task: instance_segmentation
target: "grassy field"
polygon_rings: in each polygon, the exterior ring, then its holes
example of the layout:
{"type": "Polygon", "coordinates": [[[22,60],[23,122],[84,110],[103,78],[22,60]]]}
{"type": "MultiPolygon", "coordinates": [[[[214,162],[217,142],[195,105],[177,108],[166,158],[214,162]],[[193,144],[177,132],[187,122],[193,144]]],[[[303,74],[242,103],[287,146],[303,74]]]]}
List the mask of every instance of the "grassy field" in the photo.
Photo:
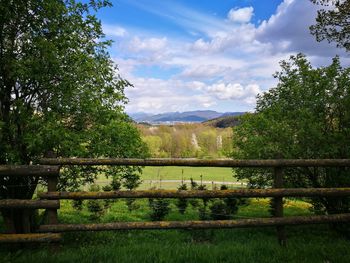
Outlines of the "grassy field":
{"type": "MultiPolygon", "coordinates": [[[[191,177],[192,178],[199,183],[202,177],[203,183],[207,185],[209,189],[216,186],[220,187],[221,184],[236,183],[228,185],[233,187],[241,186],[242,182],[233,177],[233,173],[231,168],[195,167],[175,167],[170,166],[168,167],[145,167],[142,174],[141,178],[143,182],[139,188],[142,189],[158,188],[167,189],[176,189],[179,185],[181,180],[189,181],[191,177]],[[172,182],[168,180],[175,180],[178,182],[172,182]]],[[[103,176],[100,176],[97,181],[97,184],[104,185],[110,181],[103,176]]]]}
{"type": "MultiPolygon", "coordinates": [[[[2,246],[0,250],[0,262],[118,262],[206,262],[210,263],[221,262],[321,262],[325,263],[336,262],[349,262],[350,258],[349,241],[331,230],[325,225],[318,226],[299,226],[287,228],[288,244],[286,248],[280,247],[277,242],[274,228],[260,228],[217,230],[165,230],[102,232],[90,233],[85,232],[79,233],[68,233],[64,235],[64,241],[57,250],[53,250],[49,246],[43,245],[36,248],[18,250],[14,253],[8,252],[7,248],[2,246]]],[[[138,209],[130,212],[122,199],[113,204],[108,213],[100,218],[99,222],[122,221],[140,221],[149,220],[148,213],[149,209],[147,200],[136,200],[138,209]]],[[[86,208],[80,212],[72,209],[70,201],[63,201],[59,216],[61,223],[84,223],[91,222],[86,208]]],[[[268,199],[252,199],[249,206],[241,207],[236,218],[264,217],[269,216],[268,209],[268,199]]],[[[307,215],[311,213],[307,203],[295,200],[287,200],[285,207],[286,216],[297,215],[307,215]]],[[[191,207],[183,216],[178,213],[174,204],[171,204],[172,210],[165,220],[185,220],[198,218],[197,211],[191,207]]]]}

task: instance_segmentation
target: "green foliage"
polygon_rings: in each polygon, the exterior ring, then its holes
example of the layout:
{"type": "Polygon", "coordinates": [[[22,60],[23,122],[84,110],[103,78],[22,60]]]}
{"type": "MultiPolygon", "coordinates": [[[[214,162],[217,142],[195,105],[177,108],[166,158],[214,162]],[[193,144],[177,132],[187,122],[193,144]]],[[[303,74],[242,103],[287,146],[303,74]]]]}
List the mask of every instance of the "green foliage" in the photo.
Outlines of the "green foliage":
{"type": "Polygon", "coordinates": [[[162,141],[161,137],[153,135],[142,136],[143,141],[147,144],[147,145],[149,149],[152,154],[152,156],[162,157],[166,157],[161,148],[162,146],[162,141]]]}
{"type": "Polygon", "coordinates": [[[109,192],[113,190],[112,186],[110,185],[106,185],[102,187],[102,190],[105,192],[109,192]]]}
{"type": "MultiPolygon", "coordinates": [[[[180,214],[184,214],[188,206],[188,200],[185,198],[178,198],[176,204],[177,207],[180,214]]],[[[178,188],[179,191],[186,191],[187,189],[187,185],[184,183],[182,183],[178,188]]]]}
{"type": "MultiPolygon", "coordinates": [[[[94,220],[99,220],[100,218],[104,213],[105,212],[103,202],[100,200],[88,200],[87,203],[87,208],[90,213],[90,219],[96,221],[94,220]]],[[[96,192],[98,192],[100,189],[99,185],[93,184],[95,185],[91,185],[89,191],[96,192]]]]}
{"type": "Polygon", "coordinates": [[[121,183],[118,177],[113,176],[112,180],[110,185],[113,191],[117,191],[121,189],[121,183]]]}
{"type": "Polygon", "coordinates": [[[88,201],[87,202],[87,206],[88,210],[91,214],[90,215],[90,219],[94,221],[97,220],[99,220],[101,216],[102,216],[104,212],[104,208],[100,200],[90,200],[88,201]]]}
{"type": "MultiPolygon", "coordinates": [[[[194,178],[190,178],[190,182],[191,190],[198,190],[198,184],[197,182],[192,179],[194,178]]],[[[194,198],[193,198],[189,200],[189,202],[193,208],[195,208],[199,206],[199,200],[194,198]]]]}
{"type": "Polygon", "coordinates": [[[125,200],[125,204],[127,205],[128,209],[129,212],[139,209],[140,206],[137,204],[136,199],[132,198],[129,198],[125,200]]]}
{"type": "Polygon", "coordinates": [[[206,124],[180,124],[172,126],[160,125],[161,126],[137,125],[142,134],[142,138],[150,150],[151,156],[163,158],[167,157],[180,158],[196,157],[201,158],[214,158],[224,156],[228,152],[227,150],[231,151],[232,145],[231,139],[232,131],[231,129],[219,129],[206,124]]]}
{"type": "Polygon", "coordinates": [[[350,2],[346,0],[345,1],[325,0],[312,0],[313,3],[323,5],[328,7],[318,10],[318,14],[316,20],[316,24],[310,27],[311,33],[316,36],[316,40],[319,41],[327,40],[329,42],[336,42],[338,47],[344,47],[348,51],[350,51],[350,2]]]}
{"type": "MultiPolygon", "coordinates": [[[[202,198],[200,199],[192,199],[191,201],[191,205],[198,208],[198,215],[200,220],[209,220],[210,218],[208,211],[208,202],[212,199],[208,198],[202,198]]],[[[201,183],[199,186],[191,177],[191,189],[194,190],[207,190],[207,186],[203,184],[202,183],[202,174],[201,177],[201,183]]]]}
{"type": "Polygon", "coordinates": [[[84,210],[83,209],[83,200],[73,200],[72,202],[72,206],[75,210],[80,211],[84,210]]]}
{"type": "Polygon", "coordinates": [[[228,208],[226,204],[223,200],[217,200],[213,202],[210,207],[210,218],[214,220],[226,220],[231,219],[232,215],[228,209],[228,208]]]}
{"type": "Polygon", "coordinates": [[[194,178],[190,178],[191,191],[192,190],[197,190],[198,188],[198,183],[197,182],[192,179],[194,178]]]}
{"type": "MultiPolygon", "coordinates": [[[[337,57],[333,59],[333,63],[327,67],[313,69],[303,54],[291,57],[289,61],[281,61],[282,70],[274,75],[279,81],[277,86],[262,95],[258,96],[256,113],[242,116],[241,125],[234,128],[233,141],[234,145],[233,158],[242,159],[248,159],[301,158],[326,158],[350,158],[350,69],[342,68],[337,57]]],[[[284,169],[286,187],[350,187],[350,173],[349,168],[321,168],[307,167],[284,169]]],[[[272,185],[272,169],[236,169],[236,176],[241,179],[246,178],[252,187],[262,187],[272,185]]],[[[312,199],[316,207],[324,213],[349,212],[350,204],[349,198],[323,198],[321,199],[312,199]]]]}
{"type": "MultiPolygon", "coordinates": [[[[210,218],[214,220],[225,220],[232,219],[233,215],[237,213],[240,205],[241,206],[246,205],[247,201],[243,198],[238,198],[231,197],[227,198],[221,199],[216,199],[212,200],[212,202],[209,208],[210,208],[210,218]]],[[[220,190],[228,190],[228,189],[227,185],[221,185],[220,190]]]]}
{"type": "MultiPolygon", "coordinates": [[[[43,244],[37,248],[25,247],[20,250],[11,251],[7,245],[0,245],[0,254],[1,262],[31,262],[35,263],[44,262],[70,262],[75,261],[84,262],[147,262],[152,263],[159,262],[204,262],[208,263],[225,262],[309,262],[347,262],[350,256],[349,241],[333,231],[324,225],[314,225],[312,226],[294,226],[286,227],[288,238],[288,249],[280,246],[277,241],[275,228],[257,228],[198,230],[175,230],[117,231],[105,231],[66,233],[63,241],[54,254],[51,246],[43,244]]],[[[103,216],[101,222],[120,222],[141,221],[147,219],[148,200],[140,200],[143,209],[129,213],[122,202],[113,203],[110,214],[103,216]]],[[[71,208],[69,201],[62,200],[59,221],[63,223],[86,223],[90,222],[89,213],[77,211],[71,208]]],[[[268,200],[261,198],[252,200],[252,204],[239,210],[238,215],[245,217],[267,217],[268,200]]],[[[310,215],[305,202],[293,200],[288,200],[288,204],[285,208],[285,216],[310,215]]],[[[168,220],[198,220],[198,214],[196,210],[188,209],[185,218],[174,209],[168,216],[168,220]]],[[[0,229],[2,230],[2,220],[0,216],[0,229]]]]}
{"type": "Polygon", "coordinates": [[[162,198],[158,198],[154,199],[150,198],[149,201],[149,206],[151,210],[149,215],[152,221],[160,221],[164,219],[169,213],[171,211],[170,204],[169,200],[162,198]]]}
{"type": "MultiPolygon", "coordinates": [[[[105,199],[104,202],[104,209],[108,211],[113,203],[116,201],[112,199],[105,199]]],[[[102,190],[105,192],[109,192],[113,190],[112,186],[110,185],[106,185],[102,187],[102,190]]]]}
{"type": "MultiPolygon", "coordinates": [[[[129,82],[119,76],[117,67],[113,63],[107,49],[111,42],[105,39],[100,21],[96,18],[96,13],[100,8],[111,5],[109,1],[102,0],[79,2],[74,0],[40,1],[1,1],[0,6],[1,13],[0,26],[0,164],[28,164],[36,161],[48,152],[52,152],[59,157],[147,157],[147,150],[131,120],[123,111],[127,99],[124,94],[124,88],[131,86],[129,82]]],[[[60,178],[59,189],[73,190],[85,183],[92,183],[98,173],[107,173],[119,174],[128,189],[137,185],[139,168],[115,167],[71,167],[63,169],[60,178]]],[[[31,198],[37,183],[37,179],[28,177],[5,180],[0,177],[0,198],[31,198]],[[19,185],[20,187],[13,187],[9,190],[9,185],[19,185]]]]}

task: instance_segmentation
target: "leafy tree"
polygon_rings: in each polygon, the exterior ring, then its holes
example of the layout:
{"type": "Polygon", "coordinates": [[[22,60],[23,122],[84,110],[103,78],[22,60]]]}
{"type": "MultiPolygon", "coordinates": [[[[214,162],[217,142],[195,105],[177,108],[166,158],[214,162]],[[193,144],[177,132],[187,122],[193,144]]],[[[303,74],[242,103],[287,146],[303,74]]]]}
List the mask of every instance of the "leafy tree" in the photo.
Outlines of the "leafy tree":
{"type": "Polygon", "coordinates": [[[160,156],[161,151],[160,149],[162,145],[162,140],[159,136],[151,135],[147,135],[149,136],[145,136],[142,138],[143,140],[147,145],[149,149],[152,154],[152,156],[156,157],[160,156]]]}
{"type": "MultiPolygon", "coordinates": [[[[100,8],[111,5],[109,1],[93,0],[84,3],[71,0],[6,1],[0,0],[0,164],[29,164],[36,161],[48,152],[54,152],[57,156],[68,157],[72,156],[87,157],[109,156],[114,157],[144,157],[147,153],[146,148],[139,135],[128,117],[123,111],[123,106],[127,101],[123,88],[130,86],[129,82],[121,78],[107,51],[110,41],[105,40],[100,21],[94,15],[100,8]]],[[[117,168],[73,167],[69,169],[62,169],[60,180],[60,188],[75,189],[85,182],[92,182],[98,172],[117,173],[122,175],[139,173],[139,168],[121,167],[117,168]]],[[[0,198],[31,198],[38,182],[36,178],[26,177],[22,178],[0,178],[0,198]]],[[[14,214],[9,210],[2,210],[3,216],[17,218],[19,222],[21,217],[18,211],[14,214]]]]}
{"type": "MultiPolygon", "coordinates": [[[[291,56],[289,61],[281,61],[281,71],[274,76],[280,81],[276,87],[259,96],[257,100],[256,113],[243,116],[241,125],[234,128],[234,149],[232,157],[242,159],[273,159],[277,157],[290,158],[350,158],[350,69],[341,67],[338,57],[334,58],[332,64],[327,67],[313,68],[304,55],[291,56]]],[[[285,169],[285,175],[286,187],[350,187],[350,169],[345,167],[329,168],[306,167],[302,168],[285,169]]],[[[314,208],[323,213],[350,212],[350,198],[313,198],[314,208]]],[[[247,177],[252,187],[272,185],[272,169],[237,169],[236,176],[241,179],[247,177]]]]}
{"type": "Polygon", "coordinates": [[[338,47],[344,47],[348,51],[350,51],[350,1],[346,0],[313,0],[311,1],[317,4],[327,6],[327,8],[319,10],[316,20],[316,24],[310,27],[311,33],[316,36],[317,41],[329,40],[327,42],[336,42],[338,47]]]}

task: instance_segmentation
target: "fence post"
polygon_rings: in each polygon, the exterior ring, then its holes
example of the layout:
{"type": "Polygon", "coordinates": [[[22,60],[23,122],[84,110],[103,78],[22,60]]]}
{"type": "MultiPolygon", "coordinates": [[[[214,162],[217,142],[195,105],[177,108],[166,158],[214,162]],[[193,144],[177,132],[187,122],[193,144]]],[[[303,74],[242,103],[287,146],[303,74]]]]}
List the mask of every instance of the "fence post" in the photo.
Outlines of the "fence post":
{"type": "MultiPolygon", "coordinates": [[[[51,209],[47,209],[48,223],[49,224],[57,224],[58,222],[58,218],[57,209],[53,208],[49,208],[51,209]]],[[[48,177],[48,192],[53,192],[57,191],[58,178],[58,174],[57,176],[52,176],[48,177]]]]}
{"type": "MultiPolygon", "coordinates": [[[[51,176],[47,177],[48,187],[48,192],[53,192],[57,191],[59,168],[56,176],[51,176]]],[[[48,224],[57,224],[58,222],[58,218],[57,209],[53,209],[49,208],[51,209],[47,209],[47,218],[48,224]]],[[[57,155],[52,151],[47,151],[45,154],[45,158],[57,158],[57,155]]]]}
{"type": "MultiPolygon", "coordinates": [[[[273,187],[276,188],[283,188],[283,168],[281,167],[275,167],[274,169],[273,182],[273,187]]],[[[277,217],[283,217],[283,197],[275,197],[274,200],[274,216],[277,217]]],[[[283,226],[277,226],[277,235],[279,244],[283,246],[286,246],[286,240],[285,227],[283,226]]]]}

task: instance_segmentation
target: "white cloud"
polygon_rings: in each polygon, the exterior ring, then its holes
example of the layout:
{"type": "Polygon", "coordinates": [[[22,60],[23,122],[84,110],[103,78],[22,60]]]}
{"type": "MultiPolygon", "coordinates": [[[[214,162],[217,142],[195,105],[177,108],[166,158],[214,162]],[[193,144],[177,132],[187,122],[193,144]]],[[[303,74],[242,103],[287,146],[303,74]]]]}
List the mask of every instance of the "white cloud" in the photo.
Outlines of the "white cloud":
{"type": "Polygon", "coordinates": [[[211,39],[206,41],[201,38],[195,41],[191,47],[191,49],[195,51],[199,51],[207,53],[211,53],[224,52],[228,50],[236,49],[243,46],[250,45],[254,45],[255,29],[254,25],[250,24],[241,24],[243,25],[232,27],[228,32],[221,32],[221,31],[214,35],[211,39]]]}
{"type": "Polygon", "coordinates": [[[326,65],[331,62],[331,58],[337,53],[341,55],[341,60],[350,64],[350,58],[346,59],[342,51],[327,43],[317,43],[313,36],[309,34],[309,26],[314,23],[317,9],[309,0],[284,0],[279,6],[274,15],[259,25],[250,23],[254,10],[249,7],[241,9],[231,9],[228,15],[229,19],[214,17],[184,8],[178,5],[172,6],[163,2],[153,10],[148,6],[149,11],[165,17],[183,28],[185,32],[193,31],[192,36],[182,38],[172,35],[149,32],[134,31],[129,28],[121,30],[111,30],[112,34],[119,35],[115,60],[120,66],[120,74],[134,84],[135,88],[127,89],[126,94],[130,101],[127,111],[140,111],[155,112],[192,110],[209,107],[218,110],[221,105],[226,105],[239,108],[228,108],[227,111],[252,109],[255,103],[255,95],[276,85],[276,80],[271,75],[280,68],[278,61],[287,59],[292,54],[299,52],[305,53],[316,66],[326,65]],[[153,65],[157,67],[156,75],[142,78],[135,75],[135,67],[139,73],[143,66],[148,67],[153,65]],[[167,73],[162,77],[162,70],[167,73]]]}
{"type": "Polygon", "coordinates": [[[118,37],[122,37],[126,36],[127,32],[126,29],[120,26],[114,25],[103,24],[103,32],[107,35],[111,37],[111,36],[118,37]]]}
{"type": "Polygon", "coordinates": [[[180,76],[189,78],[200,79],[209,79],[215,77],[219,77],[225,75],[230,69],[231,71],[231,67],[227,67],[214,64],[210,64],[208,65],[200,65],[188,68],[187,68],[182,72],[180,76]]]}
{"type": "Polygon", "coordinates": [[[222,82],[219,82],[207,87],[207,91],[210,93],[215,95],[218,99],[223,100],[237,100],[242,99],[247,101],[252,102],[252,97],[255,100],[256,95],[261,92],[260,87],[256,84],[250,84],[246,86],[245,87],[238,83],[228,83],[226,84],[222,82]]]}
{"type": "Polygon", "coordinates": [[[167,45],[167,39],[166,37],[158,38],[153,38],[155,37],[141,39],[138,37],[133,37],[129,43],[128,47],[130,51],[138,52],[143,51],[159,52],[160,51],[164,49],[167,45]]]}
{"type": "Polygon", "coordinates": [[[228,14],[228,19],[233,22],[244,23],[250,22],[251,19],[254,13],[254,11],[253,7],[245,7],[243,8],[238,8],[240,9],[234,8],[236,9],[231,9],[228,14]]]}
{"type": "Polygon", "coordinates": [[[128,112],[141,112],[139,111],[154,113],[159,112],[192,110],[214,106],[216,102],[214,97],[209,95],[202,90],[207,86],[203,83],[198,81],[185,81],[170,79],[171,80],[166,80],[154,78],[141,78],[133,77],[129,79],[134,86],[134,88],[130,88],[126,90],[126,94],[130,102],[126,107],[128,112]],[[189,92],[193,93],[190,97],[189,92]]]}
{"type": "Polygon", "coordinates": [[[276,13],[267,20],[263,21],[256,31],[256,39],[261,42],[271,43],[273,46],[272,52],[293,52],[291,53],[301,52],[310,56],[329,57],[327,58],[334,57],[337,53],[346,56],[345,51],[335,47],[335,44],[330,44],[326,41],[321,42],[317,42],[314,36],[313,37],[310,33],[309,27],[314,24],[317,13],[317,10],[321,7],[306,0],[284,0],[279,6],[276,13]]]}

